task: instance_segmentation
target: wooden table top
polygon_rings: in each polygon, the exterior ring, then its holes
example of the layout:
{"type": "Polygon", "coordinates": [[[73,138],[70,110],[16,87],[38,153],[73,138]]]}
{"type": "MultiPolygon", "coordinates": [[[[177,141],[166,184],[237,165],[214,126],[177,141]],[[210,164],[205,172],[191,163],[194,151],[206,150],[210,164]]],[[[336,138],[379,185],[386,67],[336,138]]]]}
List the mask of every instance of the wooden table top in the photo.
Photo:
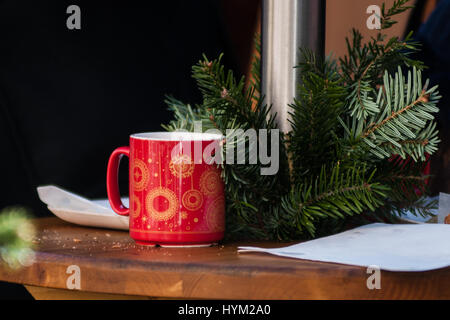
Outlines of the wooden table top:
{"type": "Polygon", "coordinates": [[[217,246],[202,248],[178,248],[144,247],[135,244],[125,231],[79,227],[56,218],[43,218],[34,220],[38,230],[36,241],[36,256],[34,264],[14,272],[4,267],[0,267],[0,280],[34,286],[66,289],[69,275],[68,267],[76,264],[80,269],[81,291],[147,296],[153,297],[215,299],[450,299],[450,268],[424,272],[381,272],[381,289],[368,290],[367,285],[368,274],[367,268],[278,257],[260,253],[237,253],[237,245],[249,245],[270,247],[285,246],[287,243],[227,243],[217,246]]]}

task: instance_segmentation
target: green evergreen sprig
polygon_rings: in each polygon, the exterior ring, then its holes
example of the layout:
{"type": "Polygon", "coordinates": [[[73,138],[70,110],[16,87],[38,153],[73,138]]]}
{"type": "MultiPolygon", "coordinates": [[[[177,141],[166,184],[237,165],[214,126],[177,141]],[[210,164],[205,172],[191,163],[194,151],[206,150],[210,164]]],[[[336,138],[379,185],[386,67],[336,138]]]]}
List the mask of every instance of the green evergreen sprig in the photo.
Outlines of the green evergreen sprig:
{"type": "Polygon", "coordinates": [[[411,1],[409,0],[396,0],[390,8],[386,10],[386,8],[385,3],[382,4],[381,9],[381,29],[387,29],[397,23],[397,21],[393,20],[393,16],[400,14],[412,8],[413,8],[413,6],[409,6],[405,4],[411,1]]]}
{"type": "MultiPolygon", "coordinates": [[[[270,107],[264,103],[264,97],[260,96],[259,72],[254,75],[254,81],[249,87],[245,89],[245,78],[236,81],[232,71],[226,71],[221,62],[221,55],[218,59],[210,61],[206,57],[193,67],[193,77],[196,81],[203,97],[203,102],[194,108],[173,98],[166,99],[176,118],[165,127],[170,130],[184,129],[190,131],[193,127],[193,121],[201,120],[203,124],[203,131],[213,128],[219,130],[224,135],[227,142],[224,146],[223,153],[229,148],[235,148],[240,143],[247,141],[246,137],[235,133],[237,129],[266,129],[270,137],[270,130],[276,129],[275,116],[270,113],[270,107]]],[[[287,168],[284,148],[283,136],[279,136],[278,144],[280,148],[281,160],[280,171],[275,175],[262,176],[260,172],[262,167],[261,163],[249,164],[249,148],[245,149],[244,159],[246,164],[232,164],[223,166],[223,176],[226,188],[227,225],[230,235],[243,235],[255,238],[272,238],[271,230],[265,224],[271,219],[270,215],[288,186],[287,168]]],[[[255,62],[256,69],[259,61],[255,62]]]]}
{"type": "Polygon", "coordinates": [[[355,214],[359,214],[367,210],[374,211],[377,207],[381,206],[389,188],[379,183],[372,181],[376,170],[368,175],[365,168],[355,167],[342,172],[338,163],[330,171],[323,167],[318,177],[313,181],[307,181],[295,185],[287,196],[283,197],[281,204],[286,214],[283,220],[284,224],[288,227],[295,227],[295,232],[302,232],[304,228],[313,236],[315,232],[315,220],[325,218],[342,219],[346,216],[351,216],[355,214]]]}
{"type": "MultiPolygon", "coordinates": [[[[408,210],[418,215],[428,216],[435,204],[426,200],[428,176],[422,174],[425,162],[437,149],[439,140],[434,117],[440,97],[436,86],[431,88],[422,78],[423,63],[413,59],[411,54],[421,49],[410,33],[404,40],[396,37],[387,40],[382,31],[395,24],[394,16],[407,10],[406,0],[397,0],[389,10],[382,6],[381,21],[382,29],[378,35],[365,42],[360,32],[354,29],[347,43],[347,55],[338,59],[331,56],[323,58],[306,49],[301,49],[301,61],[298,67],[302,78],[297,94],[290,106],[289,119],[293,129],[279,137],[280,157],[280,170],[273,176],[260,175],[261,163],[248,164],[249,156],[248,147],[245,152],[246,164],[224,164],[223,171],[226,191],[227,238],[248,238],[289,240],[321,236],[339,231],[351,225],[373,221],[396,222],[408,210]]],[[[202,121],[204,130],[215,128],[222,132],[252,129],[277,130],[275,116],[261,94],[259,55],[254,58],[251,81],[247,87],[243,76],[237,80],[232,71],[226,70],[220,58],[210,61],[205,57],[193,67],[192,72],[204,99],[194,107],[171,97],[166,100],[175,119],[165,126],[168,130],[184,129],[193,130],[193,121],[202,121]]],[[[238,143],[226,135],[224,152],[238,143]]],[[[248,141],[244,134],[237,138],[248,141]]],[[[258,39],[256,45],[259,51],[260,44],[258,39]]]]}
{"type": "Polygon", "coordinates": [[[433,114],[440,110],[435,106],[440,98],[437,91],[437,85],[429,89],[427,83],[422,87],[421,80],[421,71],[414,68],[409,73],[406,80],[400,68],[394,77],[385,72],[384,85],[379,89],[377,104],[381,106],[383,111],[372,115],[368,120],[369,125],[360,133],[361,137],[371,148],[371,152],[382,159],[399,154],[403,159],[409,154],[415,161],[420,160],[425,161],[425,153],[432,154],[437,150],[437,145],[440,140],[437,136],[437,132],[433,114]]]}
{"type": "Polygon", "coordinates": [[[301,182],[304,177],[316,176],[321,172],[321,168],[331,158],[335,156],[335,138],[334,133],[339,125],[338,118],[344,110],[344,101],[347,93],[344,87],[334,62],[322,63],[318,64],[310,51],[304,50],[304,55],[308,55],[309,62],[305,58],[302,70],[302,84],[298,91],[298,98],[294,99],[294,103],[290,105],[291,109],[289,113],[292,130],[287,134],[288,148],[293,169],[292,173],[294,182],[301,182]]]}

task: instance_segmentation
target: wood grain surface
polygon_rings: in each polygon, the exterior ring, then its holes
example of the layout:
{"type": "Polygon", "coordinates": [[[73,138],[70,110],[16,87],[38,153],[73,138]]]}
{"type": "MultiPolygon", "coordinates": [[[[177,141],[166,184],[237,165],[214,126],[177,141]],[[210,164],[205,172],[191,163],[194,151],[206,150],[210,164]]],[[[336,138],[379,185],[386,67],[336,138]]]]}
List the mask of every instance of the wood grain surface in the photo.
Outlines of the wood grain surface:
{"type": "Polygon", "coordinates": [[[81,291],[86,292],[155,297],[214,299],[450,299],[450,268],[424,272],[381,272],[381,289],[368,290],[366,283],[368,278],[367,268],[277,257],[259,253],[238,254],[236,249],[238,245],[249,245],[270,247],[285,246],[287,243],[224,243],[217,246],[202,248],[178,248],[144,247],[135,244],[126,231],[120,231],[82,227],[66,223],[57,218],[44,218],[34,220],[38,230],[35,245],[36,256],[34,264],[16,271],[10,270],[3,265],[0,268],[0,281],[4,281],[39,287],[67,289],[67,280],[70,274],[66,273],[69,266],[76,265],[80,268],[81,291]]]}

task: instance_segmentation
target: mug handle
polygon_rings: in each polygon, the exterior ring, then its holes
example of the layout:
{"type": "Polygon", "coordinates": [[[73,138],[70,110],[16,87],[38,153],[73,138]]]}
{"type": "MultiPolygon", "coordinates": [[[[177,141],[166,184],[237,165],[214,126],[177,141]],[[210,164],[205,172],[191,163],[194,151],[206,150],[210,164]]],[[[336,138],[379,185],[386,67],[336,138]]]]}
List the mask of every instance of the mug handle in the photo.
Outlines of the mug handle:
{"type": "Polygon", "coordinates": [[[120,161],[124,155],[128,157],[130,156],[130,148],[127,146],[123,147],[120,147],[114,150],[109,159],[107,170],[107,192],[109,201],[113,211],[119,215],[125,216],[129,216],[129,208],[124,206],[121,200],[118,182],[118,172],[120,161]]]}

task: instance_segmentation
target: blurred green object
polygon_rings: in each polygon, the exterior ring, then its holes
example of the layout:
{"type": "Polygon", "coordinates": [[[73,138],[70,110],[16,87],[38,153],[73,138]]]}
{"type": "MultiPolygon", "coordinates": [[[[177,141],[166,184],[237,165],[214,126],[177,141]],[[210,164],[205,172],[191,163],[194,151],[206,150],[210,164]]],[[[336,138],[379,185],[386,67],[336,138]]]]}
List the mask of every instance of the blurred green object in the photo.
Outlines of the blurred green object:
{"type": "Polygon", "coordinates": [[[13,269],[17,269],[23,266],[30,265],[34,259],[34,252],[32,247],[33,243],[32,242],[35,235],[35,226],[31,223],[29,211],[22,207],[7,207],[0,212],[0,263],[4,264],[13,269]]]}

